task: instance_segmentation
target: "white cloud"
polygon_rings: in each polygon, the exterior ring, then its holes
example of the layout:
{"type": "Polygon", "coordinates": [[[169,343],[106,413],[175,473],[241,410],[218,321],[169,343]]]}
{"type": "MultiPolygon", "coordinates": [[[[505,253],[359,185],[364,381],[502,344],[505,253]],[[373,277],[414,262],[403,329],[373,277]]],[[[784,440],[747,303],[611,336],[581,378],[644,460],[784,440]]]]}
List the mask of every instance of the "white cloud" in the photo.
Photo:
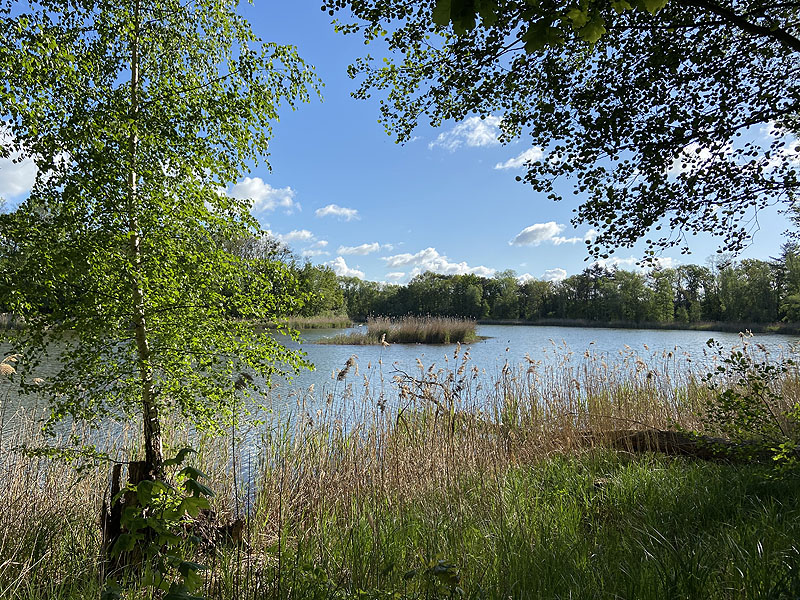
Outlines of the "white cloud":
{"type": "Polygon", "coordinates": [[[717,155],[724,154],[730,154],[733,150],[733,145],[729,142],[721,143],[711,147],[703,146],[696,142],[692,142],[683,148],[677,157],[675,157],[668,171],[669,175],[676,175],[683,172],[691,173],[702,168],[705,163],[717,155]]]}
{"type": "Polygon", "coordinates": [[[491,277],[497,270],[483,266],[471,266],[464,262],[457,263],[453,262],[446,256],[440,254],[434,248],[430,247],[415,254],[405,253],[383,258],[389,268],[413,267],[411,277],[426,271],[430,271],[441,274],[461,274],[472,273],[480,276],[491,277]]]}
{"type": "Polygon", "coordinates": [[[319,256],[326,256],[330,255],[330,252],[323,250],[315,249],[311,248],[302,250],[300,253],[301,257],[306,258],[311,258],[319,256]]]}
{"type": "Polygon", "coordinates": [[[242,200],[249,199],[253,202],[252,211],[256,213],[272,211],[278,208],[283,208],[289,214],[295,209],[300,209],[300,205],[294,201],[295,192],[291,187],[279,188],[274,188],[259,177],[246,177],[232,187],[229,195],[234,198],[242,200]]]}
{"type": "Polygon", "coordinates": [[[553,268],[545,271],[542,277],[543,281],[552,281],[556,282],[564,280],[567,276],[567,271],[561,268],[553,268]]]}
{"type": "Polygon", "coordinates": [[[770,159],[766,164],[764,168],[765,171],[770,171],[779,167],[787,163],[793,167],[800,166],[800,141],[795,140],[776,150],[770,159]]]}
{"type": "Polygon", "coordinates": [[[777,126],[775,120],[770,120],[759,128],[759,132],[763,137],[770,138],[779,138],[785,135],[783,131],[777,126]]]}
{"type": "Polygon", "coordinates": [[[579,242],[592,241],[598,234],[597,230],[591,229],[587,233],[582,236],[577,236],[568,238],[559,236],[553,237],[552,242],[556,245],[560,245],[566,243],[574,244],[579,242]]]}
{"type": "Polygon", "coordinates": [[[676,268],[680,263],[680,261],[675,259],[672,257],[656,257],[655,260],[655,266],[665,269],[676,268]]]}
{"type": "Polygon", "coordinates": [[[319,240],[310,247],[315,248],[323,248],[328,246],[329,242],[326,240],[319,240]]]}
{"type": "Polygon", "coordinates": [[[532,275],[531,274],[527,272],[517,277],[517,281],[521,284],[527,283],[529,281],[537,279],[532,275]]]}
{"type": "MultiPolygon", "coordinates": [[[[29,193],[35,183],[37,168],[33,160],[29,157],[19,161],[20,153],[12,153],[8,158],[0,158],[0,197],[10,200],[29,193]]],[[[12,145],[13,138],[7,130],[0,130],[0,147],[12,145]]]]}
{"type": "Polygon", "coordinates": [[[401,279],[406,276],[406,272],[391,272],[386,274],[386,278],[389,280],[396,281],[401,279]]]}
{"type": "Polygon", "coordinates": [[[315,211],[315,215],[318,217],[332,216],[336,216],[348,221],[360,218],[356,209],[341,207],[335,204],[330,204],[315,211]]]}
{"type": "Polygon", "coordinates": [[[456,125],[449,131],[439,134],[436,140],[429,144],[429,149],[436,147],[441,147],[452,152],[464,145],[471,147],[479,147],[495,145],[499,144],[500,126],[501,118],[489,115],[483,119],[477,116],[471,117],[456,125]]]}
{"type": "Polygon", "coordinates": [[[314,240],[314,234],[308,230],[302,229],[304,230],[293,230],[286,234],[274,234],[281,241],[288,244],[294,242],[310,242],[314,240]]]}
{"type": "Polygon", "coordinates": [[[527,163],[539,160],[544,155],[541,147],[534,147],[526,150],[517,156],[502,163],[497,163],[494,168],[498,170],[519,168],[525,166],[527,163]]]}
{"type": "Polygon", "coordinates": [[[510,241],[509,245],[523,246],[524,245],[535,245],[537,246],[546,241],[552,241],[558,234],[562,232],[565,226],[552,221],[545,223],[538,223],[525,228],[510,241]]]}
{"type": "Polygon", "coordinates": [[[568,243],[573,244],[588,240],[593,240],[597,235],[596,231],[592,229],[582,236],[568,237],[558,236],[567,226],[552,221],[545,223],[538,223],[525,228],[510,241],[508,245],[519,246],[537,246],[545,242],[550,242],[556,245],[568,243]]]}
{"type": "Polygon", "coordinates": [[[365,243],[358,246],[340,246],[337,251],[339,254],[352,255],[367,255],[378,251],[382,249],[391,251],[394,247],[389,244],[382,245],[377,242],[372,243],[365,243]]]}
{"type": "Polygon", "coordinates": [[[324,264],[331,267],[337,276],[356,277],[362,280],[365,276],[364,272],[357,269],[351,268],[346,264],[345,260],[342,256],[338,256],[333,260],[324,264]]]}

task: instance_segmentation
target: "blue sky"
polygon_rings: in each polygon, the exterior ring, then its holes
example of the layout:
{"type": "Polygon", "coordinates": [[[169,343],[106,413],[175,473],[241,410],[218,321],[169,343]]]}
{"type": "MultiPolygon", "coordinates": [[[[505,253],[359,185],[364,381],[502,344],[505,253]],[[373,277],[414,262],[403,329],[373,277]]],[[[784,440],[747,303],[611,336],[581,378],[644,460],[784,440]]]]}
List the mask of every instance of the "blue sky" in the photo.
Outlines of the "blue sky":
{"type": "MultiPolygon", "coordinates": [[[[378,57],[385,49],[378,45],[365,46],[358,37],[337,34],[316,0],[258,0],[241,8],[263,40],[296,45],[302,57],[315,68],[325,85],[322,98],[291,112],[284,109],[275,127],[269,160],[271,171],[262,163],[228,191],[232,194],[254,198],[254,213],[265,228],[285,240],[295,252],[316,264],[329,263],[339,274],[360,276],[372,280],[403,283],[419,271],[432,270],[444,273],[474,272],[486,276],[510,268],[522,276],[553,279],[580,272],[587,266],[584,236],[592,234],[586,226],[574,230],[568,222],[580,198],[555,204],[514,178],[523,172],[518,157],[532,151],[524,138],[505,147],[497,143],[495,121],[474,119],[436,129],[420,126],[414,141],[402,147],[389,138],[378,121],[378,100],[360,101],[349,97],[356,84],[346,76],[346,66],[368,51],[378,57]]],[[[787,220],[773,211],[759,215],[760,231],[743,257],[767,258],[778,254],[787,220]]],[[[0,160],[0,195],[12,200],[25,194],[25,177],[30,175],[30,167],[0,160]]],[[[700,236],[692,239],[691,256],[665,252],[662,258],[666,264],[702,263],[717,250],[717,240],[700,236]]],[[[617,253],[624,269],[641,256],[642,247],[617,253]]]]}

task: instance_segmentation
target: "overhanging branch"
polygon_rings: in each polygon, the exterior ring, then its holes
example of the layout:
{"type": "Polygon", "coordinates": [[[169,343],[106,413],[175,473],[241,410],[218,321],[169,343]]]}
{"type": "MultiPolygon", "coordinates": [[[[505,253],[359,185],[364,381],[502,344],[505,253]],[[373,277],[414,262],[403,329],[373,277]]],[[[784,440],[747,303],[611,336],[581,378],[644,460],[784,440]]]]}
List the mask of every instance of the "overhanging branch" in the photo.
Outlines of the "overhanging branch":
{"type": "Polygon", "coordinates": [[[756,24],[729,8],[722,6],[711,0],[682,0],[683,5],[702,8],[744,31],[758,36],[770,38],[789,48],[795,52],[800,52],[800,39],[794,36],[784,29],[777,28],[756,24]]]}

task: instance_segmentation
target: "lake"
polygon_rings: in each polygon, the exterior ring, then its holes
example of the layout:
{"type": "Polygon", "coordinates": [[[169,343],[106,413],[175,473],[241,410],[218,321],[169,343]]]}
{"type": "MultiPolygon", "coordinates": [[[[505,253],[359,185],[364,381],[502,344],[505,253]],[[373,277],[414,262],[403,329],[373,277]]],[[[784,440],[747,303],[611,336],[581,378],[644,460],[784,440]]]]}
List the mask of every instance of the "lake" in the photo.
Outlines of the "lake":
{"type": "MultiPolygon", "coordinates": [[[[738,334],[719,332],[679,330],[650,330],[507,325],[478,325],[478,334],[486,338],[461,349],[470,352],[471,365],[478,367],[481,378],[490,381],[498,375],[506,363],[513,367],[534,361],[542,372],[550,369],[577,368],[590,369],[618,363],[629,369],[638,359],[648,365],[667,364],[672,371],[701,374],[708,371],[713,357],[706,343],[711,337],[729,349],[743,342],[738,334]]],[[[389,400],[398,393],[391,379],[400,371],[419,376],[423,370],[453,369],[456,345],[393,344],[388,347],[372,346],[323,345],[315,342],[324,337],[360,330],[356,327],[348,330],[309,330],[302,332],[303,344],[287,341],[289,345],[301,348],[316,368],[311,371],[303,371],[291,381],[279,380],[261,403],[278,415],[291,415],[299,411],[312,412],[332,394],[338,398],[341,394],[357,395],[367,381],[373,391],[382,389],[389,400]],[[353,355],[358,368],[351,368],[342,381],[337,380],[337,375],[353,355]]],[[[759,334],[749,339],[774,355],[791,352],[800,337],[776,334],[759,334]]],[[[11,421],[7,417],[20,409],[30,409],[33,402],[42,403],[42,399],[20,398],[10,386],[0,390],[0,399],[8,428],[11,421]]],[[[46,362],[42,367],[43,375],[49,370],[46,362]]]]}
{"type": "MultiPolygon", "coordinates": [[[[495,377],[507,362],[513,367],[526,362],[526,355],[546,367],[567,361],[575,364],[587,358],[609,364],[639,358],[646,363],[663,361],[669,356],[675,368],[700,374],[705,373],[713,358],[707,342],[711,337],[728,349],[743,343],[738,334],[711,331],[622,329],[510,325],[478,325],[477,334],[487,339],[468,345],[472,364],[484,370],[487,378],[495,377]]],[[[388,381],[396,370],[419,373],[418,358],[427,370],[433,364],[435,369],[451,365],[456,345],[393,344],[386,348],[379,346],[324,345],[315,343],[319,339],[343,333],[358,331],[364,326],[343,330],[309,330],[302,332],[303,343],[292,345],[304,350],[316,369],[311,372],[303,372],[291,382],[278,382],[272,392],[276,398],[284,398],[313,385],[316,392],[335,387],[336,375],[353,354],[362,371],[369,366],[373,372],[377,364],[388,381]]],[[[758,334],[748,340],[752,344],[760,344],[773,355],[790,352],[800,341],[800,337],[776,334],[758,334]]]]}

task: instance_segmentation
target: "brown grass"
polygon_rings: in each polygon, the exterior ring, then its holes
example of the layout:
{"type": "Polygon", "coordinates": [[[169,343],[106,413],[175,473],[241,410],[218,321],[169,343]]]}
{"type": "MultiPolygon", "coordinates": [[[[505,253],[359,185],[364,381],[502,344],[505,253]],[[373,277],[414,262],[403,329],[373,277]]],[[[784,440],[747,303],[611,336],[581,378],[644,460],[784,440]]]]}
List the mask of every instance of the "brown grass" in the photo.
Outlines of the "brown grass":
{"type": "MultiPolygon", "coordinates": [[[[194,438],[198,466],[210,475],[209,485],[216,490],[215,507],[225,521],[237,514],[249,514],[247,536],[250,552],[263,570],[276,543],[312,543],[338,528],[342,531],[368,525],[372,506],[387,506],[392,510],[455,488],[467,478],[475,477],[489,487],[511,468],[536,462],[556,453],[581,453],[587,450],[586,432],[591,431],[595,439],[615,429],[669,428],[702,429],[698,416],[709,392],[689,372],[684,358],[671,352],[643,358],[628,349],[613,358],[555,347],[547,364],[530,359],[520,365],[505,365],[497,375],[487,374],[470,360],[469,350],[458,347],[442,369],[420,363],[413,373],[396,372],[388,379],[380,364],[344,368],[345,376],[331,381],[332,390],[317,397],[312,390],[296,390],[293,413],[269,417],[265,423],[242,424],[239,433],[250,445],[223,439],[194,438]],[[232,476],[232,456],[236,456],[240,479],[232,476]],[[332,522],[325,516],[336,515],[342,522],[332,522]]],[[[100,541],[98,518],[107,483],[107,469],[101,468],[80,477],[65,464],[21,455],[10,451],[13,446],[43,442],[30,423],[0,442],[0,597],[14,597],[14,590],[31,582],[47,582],[51,572],[62,578],[94,577],[99,571],[100,541]]],[[[109,447],[124,461],[133,435],[129,430],[118,433],[109,447]]],[[[800,401],[796,373],[782,381],[786,405],[800,401]]],[[[184,431],[168,441],[175,449],[185,444],[190,436],[184,431]]]]}

